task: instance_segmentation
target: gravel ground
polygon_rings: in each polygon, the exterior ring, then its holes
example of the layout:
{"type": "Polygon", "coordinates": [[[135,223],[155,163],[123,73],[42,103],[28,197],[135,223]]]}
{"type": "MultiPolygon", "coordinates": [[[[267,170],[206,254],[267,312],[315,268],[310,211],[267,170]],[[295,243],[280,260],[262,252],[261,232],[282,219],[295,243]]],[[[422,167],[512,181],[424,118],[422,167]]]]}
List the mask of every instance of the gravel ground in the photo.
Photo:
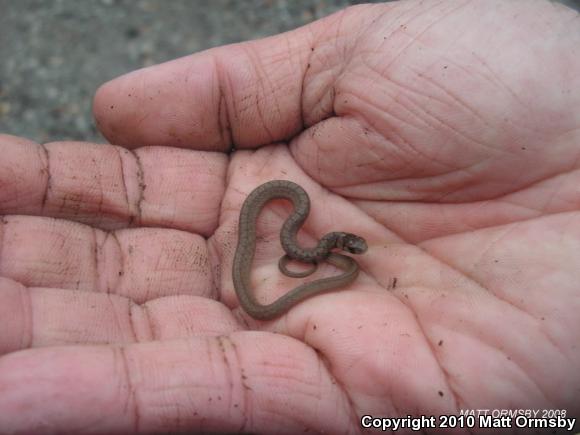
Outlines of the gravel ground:
{"type": "MultiPolygon", "coordinates": [[[[271,35],[297,27],[350,5],[363,2],[354,0],[94,0],[0,0],[0,132],[22,136],[41,142],[60,140],[104,141],[95,128],[91,111],[92,95],[100,84],[123,73],[211,47],[271,35]]],[[[566,0],[570,6],[580,9],[580,0],[566,0]]]]}

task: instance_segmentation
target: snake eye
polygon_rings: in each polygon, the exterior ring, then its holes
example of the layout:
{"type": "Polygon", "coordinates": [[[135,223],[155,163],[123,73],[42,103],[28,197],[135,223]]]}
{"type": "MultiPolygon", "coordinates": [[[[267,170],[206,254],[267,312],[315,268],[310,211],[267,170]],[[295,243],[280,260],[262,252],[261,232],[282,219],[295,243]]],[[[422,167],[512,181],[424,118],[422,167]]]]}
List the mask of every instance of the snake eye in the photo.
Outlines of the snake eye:
{"type": "Polygon", "coordinates": [[[344,239],[343,244],[343,249],[348,252],[354,254],[361,254],[367,251],[367,245],[365,239],[356,235],[352,234],[347,234],[344,239]]]}

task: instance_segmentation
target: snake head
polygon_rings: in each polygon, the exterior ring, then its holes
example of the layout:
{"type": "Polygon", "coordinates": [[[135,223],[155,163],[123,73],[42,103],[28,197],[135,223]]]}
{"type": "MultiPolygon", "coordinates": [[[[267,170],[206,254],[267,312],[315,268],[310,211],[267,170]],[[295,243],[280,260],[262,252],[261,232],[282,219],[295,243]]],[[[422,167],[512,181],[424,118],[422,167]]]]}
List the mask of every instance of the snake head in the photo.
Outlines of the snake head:
{"type": "Polygon", "coordinates": [[[344,233],[338,242],[337,247],[347,252],[354,254],[361,254],[367,251],[367,244],[364,238],[350,233],[344,233]]]}

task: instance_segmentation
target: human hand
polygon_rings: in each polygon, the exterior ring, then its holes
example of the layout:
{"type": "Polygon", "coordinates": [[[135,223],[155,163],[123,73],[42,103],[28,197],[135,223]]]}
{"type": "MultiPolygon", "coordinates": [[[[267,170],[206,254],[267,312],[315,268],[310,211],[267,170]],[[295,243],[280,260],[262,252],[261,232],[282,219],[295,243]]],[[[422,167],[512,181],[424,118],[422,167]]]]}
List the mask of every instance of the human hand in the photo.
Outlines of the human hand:
{"type": "MultiPolygon", "coordinates": [[[[362,416],[439,415],[480,408],[551,408],[578,415],[580,317],[577,147],[580,142],[580,36],[574,12],[549,2],[407,2],[351,8],[296,31],[263,40],[218,48],[124,76],[100,88],[95,100],[95,115],[106,138],[127,148],[76,143],[35,144],[8,136],[0,140],[1,276],[0,428],[8,431],[109,432],[198,430],[209,431],[358,433],[362,416]],[[253,187],[275,178],[295,180],[311,194],[312,210],[304,230],[306,244],[328,231],[344,230],[365,236],[370,250],[357,258],[363,272],[350,287],[308,299],[277,320],[258,323],[240,312],[230,276],[240,204],[253,187]],[[226,157],[233,144],[238,151],[226,157]]],[[[271,204],[263,214],[253,276],[258,299],[272,301],[297,284],[280,275],[276,263],[282,252],[276,236],[290,208],[285,204],[271,204]]]]}

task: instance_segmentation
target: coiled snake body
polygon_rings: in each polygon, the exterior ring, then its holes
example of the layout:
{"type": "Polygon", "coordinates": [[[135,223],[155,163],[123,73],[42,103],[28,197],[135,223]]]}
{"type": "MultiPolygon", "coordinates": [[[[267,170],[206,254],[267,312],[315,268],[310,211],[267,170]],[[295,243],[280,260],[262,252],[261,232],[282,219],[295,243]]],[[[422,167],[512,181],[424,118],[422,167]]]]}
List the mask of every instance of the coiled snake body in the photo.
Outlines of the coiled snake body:
{"type": "Polygon", "coordinates": [[[310,201],[306,192],[298,185],[292,182],[283,180],[274,180],[259,186],[247,197],[241,209],[239,221],[239,237],[233,264],[233,282],[240,304],[249,315],[260,320],[268,320],[279,316],[301,301],[313,295],[350,284],[358,276],[359,267],[355,260],[348,256],[331,252],[334,247],[355,254],[365,253],[367,247],[365,240],[353,234],[341,232],[331,232],[322,237],[315,248],[306,249],[299,246],[297,242],[297,233],[307,217],[310,209],[310,201]],[[268,305],[258,303],[251,290],[250,274],[256,243],[256,224],[258,216],[268,201],[278,198],[289,199],[293,204],[294,210],[284,223],[280,235],[281,244],[287,254],[280,259],[279,268],[285,275],[293,277],[304,277],[314,272],[317,263],[325,261],[343,270],[342,274],[309,282],[298,286],[268,305]],[[302,273],[291,272],[286,267],[287,262],[291,259],[314,264],[314,268],[302,273]]]}

